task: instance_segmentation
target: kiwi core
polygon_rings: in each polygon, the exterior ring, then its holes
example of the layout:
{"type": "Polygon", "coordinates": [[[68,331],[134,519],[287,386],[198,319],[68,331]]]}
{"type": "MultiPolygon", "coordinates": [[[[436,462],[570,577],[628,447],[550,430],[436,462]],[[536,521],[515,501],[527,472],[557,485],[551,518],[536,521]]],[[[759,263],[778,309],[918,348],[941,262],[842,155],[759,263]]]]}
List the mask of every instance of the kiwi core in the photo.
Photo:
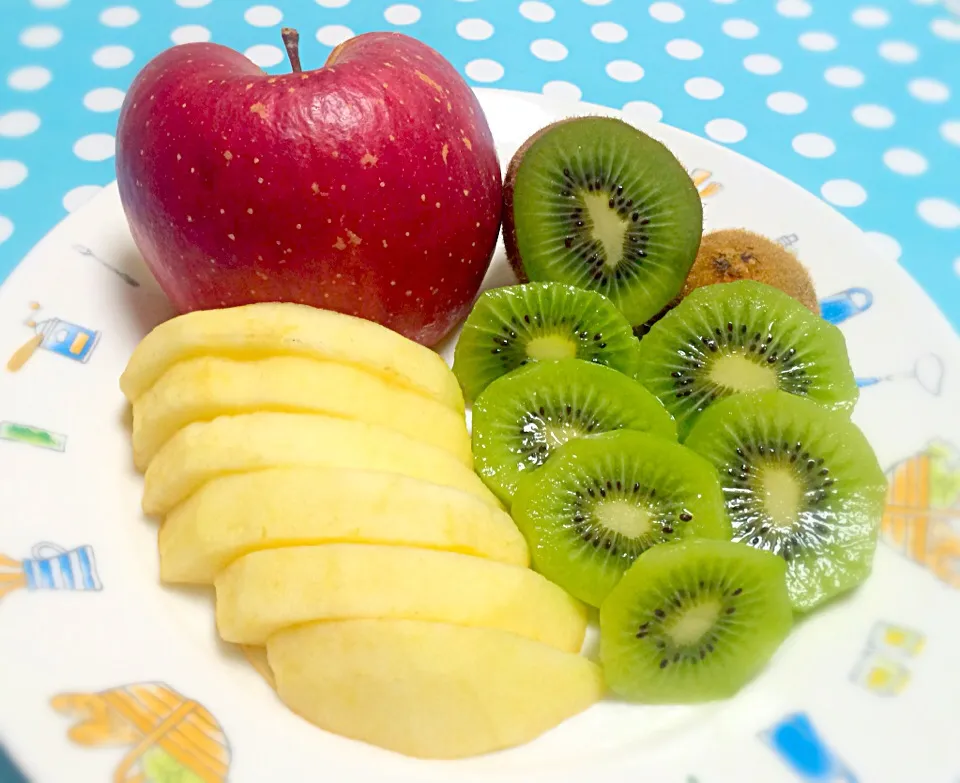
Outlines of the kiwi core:
{"type": "Polygon", "coordinates": [[[720,603],[715,600],[708,600],[689,608],[682,613],[672,625],[667,628],[667,632],[673,642],[679,646],[693,645],[702,639],[714,626],[720,614],[721,608],[720,603]]]}
{"type": "Polygon", "coordinates": [[[652,515],[647,509],[624,500],[615,500],[600,504],[595,513],[599,522],[608,529],[629,538],[637,538],[650,532],[652,515]]]}
{"type": "Polygon", "coordinates": [[[599,241],[603,248],[605,257],[605,265],[612,269],[617,267],[623,257],[623,247],[629,225],[629,220],[624,220],[616,210],[610,208],[608,198],[606,194],[588,192],[580,194],[592,227],[591,232],[593,239],[599,241]]]}
{"type": "Polygon", "coordinates": [[[557,361],[569,358],[575,358],[577,353],[577,346],[567,337],[555,334],[548,334],[533,338],[526,346],[527,356],[538,361],[557,361]]]}
{"type": "Polygon", "coordinates": [[[790,470],[780,467],[773,467],[764,470],[761,479],[763,506],[775,525],[782,526],[792,526],[803,504],[803,489],[797,479],[790,470]]]}
{"type": "Polygon", "coordinates": [[[752,360],[743,354],[737,352],[720,356],[711,364],[709,378],[720,386],[739,393],[766,390],[773,390],[778,388],[777,373],[773,367],[764,365],[752,360]]]}

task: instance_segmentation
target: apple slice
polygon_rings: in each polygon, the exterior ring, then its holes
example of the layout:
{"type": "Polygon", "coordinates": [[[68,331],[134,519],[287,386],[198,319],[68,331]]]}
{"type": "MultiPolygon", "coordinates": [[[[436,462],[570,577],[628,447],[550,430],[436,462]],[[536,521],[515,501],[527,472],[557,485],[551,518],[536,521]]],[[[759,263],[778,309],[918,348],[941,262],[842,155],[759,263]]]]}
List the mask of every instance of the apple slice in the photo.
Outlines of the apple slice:
{"type": "Polygon", "coordinates": [[[204,356],[175,364],[133,404],[133,444],[135,465],[143,471],[159,449],[176,431],[193,422],[211,420],[219,416],[264,411],[282,411],[326,414],[382,426],[447,451],[468,467],[473,465],[470,439],[463,415],[433,400],[391,384],[378,377],[350,366],[293,357],[276,357],[247,362],[204,356]]]}
{"type": "Polygon", "coordinates": [[[208,481],[220,475],[288,466],[338,467],[393,472],[464,490],[493,506],[500,507],[499,502],[474,472],[446,452],[382,427],[323,415],[273,412],[260,412],[218,418],[212,421],[191,424],[177,432],[158,452],[145,473],[142,507],[146,515],[164,515],[208,481]]]}
{"type": "Polygon", "coordinates": [[[295,712],[326,730],[415,757],[441,759],[463,758],[525,743],[600,700],[604,691],[600,668],[586,659],[504,631],[407,620],[353,620],[310,624],[281,631],[267,640],[268,657],[281,699],[295,712]]]}
{"type": "Polygon", "coordinates": [[[264,550],[241,557],[219,574],[215,581],[217,625],[222,638],[229,642],[258,645],[281,628],[322,620],[367,619],[412,619],[505,630],[568,652],[579,652],[583,643],[587,622],[585,606],[542,576],[530,569],[466,555],[407,547],[360,544],[331,544],[264,550]]]}
{"type": "Polygon", "coordinates": [[[121,390],[132,403],[155,383],[166,370],[179,361],[203,355],[249,360],[275,355],[297,356],[337,362],[357,367],[399,386],[438,401],[458,412],[464,411],[463,397],[455,377],[438,354],[378,324],[355,317],[292,303],[258,303],[231,308],[191,312],[160,324],[143,339],[134,351],[120,380],[121,390]]]}
{"type": "Polygon", "coordinates": [[[163,522],[159,535],[160,573],[163,582],[212,584],[217,574],[238,557],[254,551],[278,547],[344,542],[402,545],[457,552],[520,566],[529,565],[528,546],[508,514],[460,490],[392,473],[328,468],[280,468],[214,478],[172,511],[163,522]]]}

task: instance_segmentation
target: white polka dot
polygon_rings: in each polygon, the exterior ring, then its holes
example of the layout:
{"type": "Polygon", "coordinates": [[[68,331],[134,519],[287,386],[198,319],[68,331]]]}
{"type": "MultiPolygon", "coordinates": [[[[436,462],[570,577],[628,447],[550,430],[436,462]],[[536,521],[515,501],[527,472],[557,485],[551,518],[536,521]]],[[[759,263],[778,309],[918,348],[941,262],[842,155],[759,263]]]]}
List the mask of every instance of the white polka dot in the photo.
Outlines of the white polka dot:
{"type": "Polygon", "coordinates": [[[456,27],[457,34],[462,38],[469,40],[484,40],[490,38],[494,32],[494,28],[488,21],[478,18],[468,18],[460,21],[456,27]]]}
{"type": "Polygon", "coordinates": [[[722,26],[723,32],[730,37],[743,40],[755,38],[759,32],[758,26],[751,21],[743,19],[729,19],[724,22],[722,26]]]}
{"type": "Polygon", "coordinates": [[[574,102],[579,101],[582,96],[582,92],[579,87],[569,82],[557,80],[547,82],[543,85],[542,92],[545,96],[555,100],[574,102]]]}
{"type": "Polygon", "coordinates": [[[19,40],[22,45],[31,48],[48,48],[54,46],[62,40],[62,31],[57,27],[49,25],[37,25],[25,28],[20,34],[19,40]]]}
{"type": "Polygon", "coordinates": [[[864,237],[873,252],[880,258],[894,262],[899,261],[902,254],[902,248],[898,241],[890,235],[880,232],[865,232],[864,237]]]}
{"type": "Polygon", "coordinates": [[[960,120],[948,120],[941,124],[940,129],[940,133],[944,140],[955,145],[960,146],[960,120]]]}
{"type": "Polygon", "coordinates": [[[260,68],[267,67],[276,65],[284,59],[284,53],[279,47],[268,44],[258,44],[248,48],[244,51],[244,55],[260,68]]]}
{"type": "Polygon", "coordinates": [[[678,5],[672,2],[653,2],[649,8],[649,13],[655,20],[666,23],[675,23],[680,21],[684,18],[685,14],[682,8],[678,5]]]}
{"type": "Polygon", "coordinates": [[[878,51],[881,57],[890,62],[901,64],[912,63],[918,59],[919,55],[917,47],[910,43],[902,41],[885,41],[880,44],[878,51]]]}
{"type": "Polygon", "coordinates": [[[121,107],[125,94],[122,90],[110,87],[103,87],[94,89],[86,93],[83,99],[84,106],[89,110],[97,112],[108,112],[117,110],[121,107]]]}
{"type": "Polygon", "coordinates": [[[98,185],[82,185],[69,190],[63,197],[62,204],[67,212],[72,212],[85,204],[102,190],[102,187],[98,185]]]}
{"type": "Polygon", "coordinates": [[[908,90],[912,96],[924,102],[939,103],[945,102],[950,96],[950,91],[947,85],[937,80],[929,78],[920,78],[909,81],[908,85],[908,90]]]}
{"type": "Polygon", "coordinates": [[[270,27],[279,24],[283,18],[283,12],[279,9],[270,5],[257,5],[251,7],[245,11],[244,16],[245,21],[249,24],[256,27],[270,27]]]}
{"type": "Polygon", "coordinates": [[[890,14],[882,8],[865,6],[855,10],[852,15],[852,21],[857,25],[866,28],[879,28],[887,25],[890,21],[890,14]]]}
{"type": "Polygon", "coordinates": [[[396,25],[408,25],[417,22],[421,17],[421,12],[419,8],[413,5],[407,4],[398,4],[388,7],[384,12],[384,17],[387,22],[396,25]]]}
{"type": "MultiPolygon", "coordinates": [[[[960,255],[953,261],[953,268],[956,275],[960,276],[960,255]]],[[[2,223],[3,219],[0,215],[0,242],[4,241],[3,240],[3,228],[2,223]]]]}
{"type": "Polygon", "coordinates": [[[735,0],[712,0],[713,3],[726,5],[727,4],[732,4],[737,1],[735,0]]]}
{"type": "Polygon", "coordinates": [[[596,39],[602,42],[609,43],[617,43],[621,42],[627,38],[628,32],[622,25],[611,22],[598,22],[591,26],[591,35],[596,39]]]}
{"type": "Polygon", "coordinates": [[[36,131],[40,126],[41,122],[40,117],[31,111],[21,110],[15,110],[0,115],[0,137],[21,137],[26,136],[36,131]]]}
{"type": "Polygon", "coordinates": [[[6,217],[0,214],[0,245],[12,236],[14,229],[14,224],[6,217]]]}
{"type": "Polygon", "coordinates": [[[658,122],[662,119],[663,113],[659,106],[650,102],[642,101],[632,101],[625,104],[622,108],[623,118],[627,121],[636,124],[641,125],[658,122]]]}
{"type": "Polygon", "coordinates": [[[921,219],[935,228],[954,229],[960,227],[960,208],[954,203],[942,198],[927,198],[920,201],[917,206],[917,212],[921,219]]]}
{"type": "Polygon", "coordinates": [[[42,9],[51,9],[63,7],[70,1],[68,0],[31,0],[33,6],[42,9]]]}
{"type": "Polygon", "coordinates": [[[49,84],[52,79],[52,74],[47,68],[40,66],[25,66],[12,71],[7,78],[7,84],[13,89],[23,91],[32,91],[41,89],[49,84]]]}
{"type": "Polygon", "coordinates": [[[931,31],[939,38],[950,41],[960,41],[960,20],[956,21],[944,18],[940,18],[933,21],[930,26],[931,31]]]}
{"type": "Polygon", "coordinates": [[[520,14],[530,21],[539,22],[549,22],[555,17],[555,11],[548,3],[531,0],[527,0],[526,2],[522,2],[519,7],[520,14]]]}
{"type": "Polygon", "coordinates": [[[108,45],[97,49],[92,56],[93,63],[102,68],[111,69],[120,68],[124,67],[132,62],[134,58],[134,53],[130,48],[120,45],[108,45]]]}
{"type": "Polygon", "coordinates": [[[213,0],[174,0],[178,5],[185,8],[199,8],[207,5],[213,0]]]}
{"type": "Polygon", "coordinates": [[[824,76],[827,82],[834,86],[845,88],[859,87],[864,83],[865,79],[864,74],[858,69],[848,66],[836,66],[826,69],[824,76]]]}
{"type": "Polygon", "coordinates": [[[700,58],[703,54],[703,47],[696,42],[688,39],[675,39],[668,42],[665,48],[668,54],[676,59],[685,60],[694,60],[700,58]]]}
{"type": "Polygon", "coordinates": [[[773,56],[768,54],[752,54],[744,58],[743,63],[744,67],[750,72],[759,75],[772,75],[778,73],[782,70],[782,64],[780,60],[773,56]]]}
{"type": "Polygon", "coordinates": [[[746,126],[735,120],[727,118],[717,118],[706,123],[705,127],[705,131],[709,137],[719,142],[726,143],[736,143],[744,139],[747,134],[746,126]]]}
{"type": "Polygon", "coordinates": [[[486,83],[497,81],[503,77],[504,73],[504,68],[500,63],[490,59],[481,58],[473,60],[466,64],[465,71],[468,77],[477,82],[486,83]]]}
{"type": "Polygon", "coordinates": [[[801,95],[791,92],[784,92],[771,93],[767,98],[766,103],[769,108],[775,112],[787,115],[792,115],[799,114],[806,110],[808,106],[807,100],[801,95]]]}
{"type": "Polygon", "coordinates": [[[805,0],[779,0],[776,7],[777,12],[782,16],[790,18],[805,18],[811,15],[812,9],[810,3],[805,0]]]}
{"type": "Polygon", "coordinates": [[[643,78],[645,71],[640,65],[632,61],[620,59],[609,62],[605,67],[605,71],[608,76],[613,79],[620,82],[636,82],[643,78]]]}
{"type": "Polygon", "coordinates": [[[831,156],[836,150],[836,146],[833,140],[826,136],[816,133],[804,133],[794,137],[792,141],[792,146],[795,152],[805,157],[812,158],[825,158],[831,156]]]}
{"type": "Polygon", "coordinates": [[[530,50],[533,55],[541,60],[552,62],[560,61],[566,58],[568,54],[567,48],[559,42],[552,39],[537,39],[530,44],[530,50]]]}
{"type": "Polygon", "coordinates": [[[343,25],[327,25],[318,29],[316,35],[317,41],[327,46],[334,47],[354,36],[353,32],[350,28],[343,25]]]}
{"type": "Polygon", "coordinates": [[[74,154],[79,158],[86,161],[102,161],[114,156],[115,148],[115,137],[109,134],[97,133],[87,135],[77,140],[73,147],[74,154]]]}
{"type": "Polygon", "coordinates": [[[12,188],[22,183],[26,178],[28,174],[28,169],[22,162],[14,160],[0,160],[0,190],[12,188]]]}
{"type": "Polygon", "coordinates": [[[190,43],[205,42],[209,42],[212,37],[211,31],[204,26],[191,24],[177,27],[170,33],[170,38],[173,43],[178,45],[190,43]]]}
{"type": "Polygon", "coordinates": [[[800,46],[808,51],[823,52],[831,51],[837,47],[837,39],[829,33],[817,31],[802,33],[798,39],[800,46]]]}
{"type": "Polygon", "coordinates": [[[314,0],[319,6],[327,8],[341,8],[347,5],[351,0],[314,0]]]}
{"type": "Polygon", "coordinates": [[[867,193],[861,185],[853,181],[845,179],[836,179],[825,182],[821,188],[821,195],[827,201],[837,206],[846,207],[855,207],[864,203],[867,198],[867,193]]]}
{"type": "Polygon", "coordinates": [[[140,18],[140,14],[138,10],[131,6],[116,6],[105,9],[100,13],[99,20],[105,26],[120,28],[132,26],[138,22],[140,18]]]}
{"type": "Polygon", "coordinates": [[[875,104],[863,104],[853,108],[852,115],[854,121],[864,127],[875,129],[883,129],[891,127],[895,121],[895,116],[893,112],[886,107],[875,104]]]}
{"type": "Polygon", "coordinates": [[[913,150],[904,148],[891,148],[884,153],[883,158],[884,164],[895,173],[910,176],[915,176],[924,173],[928,168],[928,163],[925,157],[913,150]]]}
{"type": "Polygon", "coordinates": [[[708,77],[693,77],[686,81],[684,87],[685,91],[692,97],[703,100],[712,100],[718,98],[724,94],[724,87],[720,82],[708,77]]]}

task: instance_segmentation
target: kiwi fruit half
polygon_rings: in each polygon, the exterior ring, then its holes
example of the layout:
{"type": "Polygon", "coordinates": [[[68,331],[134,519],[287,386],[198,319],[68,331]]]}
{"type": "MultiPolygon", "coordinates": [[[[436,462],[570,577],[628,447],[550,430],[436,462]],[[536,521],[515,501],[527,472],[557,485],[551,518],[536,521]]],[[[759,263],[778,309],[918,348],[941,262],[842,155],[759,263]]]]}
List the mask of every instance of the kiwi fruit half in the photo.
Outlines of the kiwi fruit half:
{"type": "Polygon", "coordinates": [[[504,188],[504,241],[510,261],[520,279],[557,281],[600,292],[612,300],[632,325],[641,324],[661,310],[679,292],[696,255],[702,232],[702,205],[699,194],[683,166],[664,145],[621,120],[605,117],[583,117],[556,122],[534,135],[519,149],[508,166],[504,188]]]}
{"type": "Polygon", "coordinates": [[[784,580],[784,563],[771,554],[728,541],[686,540],[655,547],[640,556],[605,600],[600,610],[601,658],[607,683],[616,692],[630,699],[659,703],[690,703],[730,697],[761,670],[785,638],[792,625],[792,611],[784,580]]]}
{"type": "Polygon", "coordinates": [[[803,396],[835,409],[851,412],[859,393],[849,362],[844,337],[838,328],[815,315],[782,291],[756,281],[740,281],[698,288],[652,326],[641,342],[637,379],[651,390],[676,417],[682,439],[697,416],[719,399],[738,393],[776,389],[803,396]]]}
{"type": "Polygon", "coordinates": [[[522,481],[513,501],[512,515],[528,542],[534,568],[577,598],[598,607],[640,554],[665,542],[691,537],[730,539],[730,528],[724,513],[720,486],[714,468],[688,449],[655,435],[625,430],[568,442],[557,450],[545,466],[522,481]]]}
{"type": "Polygon", "coordinates": [[[816,314],[821,314],[814,287],[808,272],[796,257],[781,245],[761,235],[742,229],[724,229],[707,233],[703,236],[696,258],[684,285],[682,295],[686,296],[694,289],[712,284],[733,282],[739,280],[753,280],[767,284],[780,290],[792,297],[816,314]]]}
{"type": "Polygon", "coordinates": [[[712,406],[697,422],[685,443],[708,460],[718,469],[735,540],[777,554],[787,563],[787,587],[796,610],[806,611],[860,584],[870,574],[886,490],[886,479],[865,436],[847,417],[799,397],[776,391],[733,397],[712,406]]]}
{"type": "Polygon", "coordinates": [[[599,294],[556,283],[531,283],[488,290],[480,297],[466,321],[456,346],[453,369],[468,400],[474,400],[490,382],[518,368],[535,362],[574,358],[609,366],[631,375],[635,371],[636,345],[630,325],[611,302],[599,294]]]}
{"type": "Polygon", "coordinates": [[[610,368],[575,359],[567,359],[523,368],[493,382],[479,397],[473,405],[472,438],[475,469],[491,490],[506,503],[510,502],[521,478],[541,467],[556,448],[572,439],[622,429],[650,432],[677,441],[676,423],[656,397],[634,380],[610,368]]]}

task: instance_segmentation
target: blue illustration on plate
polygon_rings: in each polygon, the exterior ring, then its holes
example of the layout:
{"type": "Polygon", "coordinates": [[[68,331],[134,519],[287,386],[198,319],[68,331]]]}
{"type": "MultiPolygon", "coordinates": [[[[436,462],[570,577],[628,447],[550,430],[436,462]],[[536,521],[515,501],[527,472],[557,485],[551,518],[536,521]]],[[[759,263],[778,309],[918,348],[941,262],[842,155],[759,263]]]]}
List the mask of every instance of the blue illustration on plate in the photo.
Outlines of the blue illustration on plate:
{"type": "Polygon", "coordinates": [[[794,233],[782,235],[773,240],[786,249],[795,254],[797,253],[797,245],[799,241],[799,236],[794,233]]]}
{"type": "Polygon", "coordinates": [[[919,655],[925,644],[925,636],[919,631],[883,621],[878,621],[872,629],[862,654],[850,675],[852,681],[874,694],[884,696],[895,696],[903,691],[910,679],[910,671],[905,662],[919,655]]]}
{"type": "Polygon", "coordinates": [[[61,452],[65,451],[68,436],[22,423],[7,421],[0,421],[0,439],[24,444],[39,448],[61,452]]]}
{"type": "Polygon", "coordinates": [[[857,385],[862,388],[873,386],[886,382],[907,380],[916,382],[924,391],[933,396],[941,395],[945,370],[943,360],[937,354],[927,354],[918,358],[910,369],[884,375],[861,377],[856,378],[857,385]]]}
{"type": "Polygon", "coordinates": [[[102,259],[90,248],[80,244],[73,244],[73,249],[81,255],[92,259],[105,269],[111,272],[132,287],[139,287],[140,283],[129,274],[115,267],[102,259]]]}
{"type": "Polygon", "coordinates": [[[101,332],[54,317],[37,320],[40,309],[39,303],[33,301],[29,306],[32,312],[24,324],[34,330],[34,335],[15,351],[7,363],[7,369],[12,372],[18,371],[40,349],[83,363],[87,362],[99,341],[101,332]]]}
{"type": "Polygon", "coordinates": [[[868,289],[861,287],[851,287],[820,300],[819,304],[822,317],[830,323],[839,324],[868,310],[873,305],[873,295],[868,289]]]}
{"type": "Polygon", "coordinates": [[[806,713],[795,713],[785,717],[769,729],[761,733],[760,738],[770,746],[801,780],[813,783],[858,783],[858,778],[849,768],[825,743],[818,734],[806,713]]]}
{"type": "Polygon", "coordinates": [[[47,541],[34,545],[30,557],[22,561],[0,554],[0,599],[16,590],[39,591],[49,590],[86,591],[101,591],[102,586],[93,549],[89,544],[69,550],[47,541]]]}

